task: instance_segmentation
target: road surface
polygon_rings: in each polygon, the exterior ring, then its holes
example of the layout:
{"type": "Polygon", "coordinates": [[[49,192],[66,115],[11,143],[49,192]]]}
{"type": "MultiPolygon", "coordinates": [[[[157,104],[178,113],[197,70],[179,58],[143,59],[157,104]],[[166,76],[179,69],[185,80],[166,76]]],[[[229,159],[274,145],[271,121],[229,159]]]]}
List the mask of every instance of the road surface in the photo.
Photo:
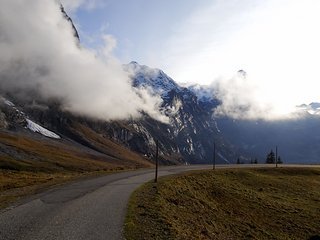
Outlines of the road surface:
{"type": "MultiPolygon", "coordinates": [[[[62,240],[66,239],[71,240],[103,240],[123,239],[122,231],[128,200],[133,191],[142,184],[154,178],[154,170],[148,169],[109,175],[92,179],[75,182],[49,190],[26,200],[19,205],[3,210],[0,214],[0,240],[48,240],[57,239],[62,240]]],[[[164,167],[159,169],[159,176],[174,174],[192,170],[213,168],[211,165],[190,165],[192,166],[164,167]]],[[[235,165],[219,165],[218,168],[227,167],[235,167],[235,165]]]]}

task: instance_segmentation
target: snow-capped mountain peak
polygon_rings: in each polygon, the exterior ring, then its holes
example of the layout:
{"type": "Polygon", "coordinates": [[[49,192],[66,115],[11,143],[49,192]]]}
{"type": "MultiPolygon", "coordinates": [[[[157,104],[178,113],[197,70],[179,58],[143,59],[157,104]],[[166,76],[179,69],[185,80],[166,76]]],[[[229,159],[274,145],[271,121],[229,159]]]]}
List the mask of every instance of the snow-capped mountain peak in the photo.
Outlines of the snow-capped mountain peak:
{"type": "Polygon", "coordinates": [[[152,68],[149,67],[144,65],[139,65],[137,62],[133,61],[128,64],[124,65],[124,69],[131,75],[133,82],[133,86],[138,88],[142,87],[147,88],[151,88],[154,92],[156,94],[163,96],[167,95],[171,90],[175,90],[177,91],[181,90],[181,87],[174,82],[174,80],[167,75],[161,70],[160,69],[152,68]]]}

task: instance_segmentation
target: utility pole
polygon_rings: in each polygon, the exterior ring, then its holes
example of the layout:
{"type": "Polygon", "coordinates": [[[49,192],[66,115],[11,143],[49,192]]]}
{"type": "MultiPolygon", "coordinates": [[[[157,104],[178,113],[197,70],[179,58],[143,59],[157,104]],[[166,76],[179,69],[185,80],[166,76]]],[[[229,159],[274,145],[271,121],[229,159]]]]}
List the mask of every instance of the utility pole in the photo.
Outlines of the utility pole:
{"type": "Polygon", "coordinates": [[[276,165],[276,169],[278,166],[278,146],[276,146],[276,160],[275,158],[276,165]]]}
{"type": "Polygon", "coordinates": [[[216,158],[216,145],[214,141],[213,155],[213,170],[215,170],[216,158]]]}
{"type": "Polygon", "coordinates": [[[155,177],[155,181],[154,179],[155,183],[157,183],[158,175],[158,140],[156,140],[156,151],[155,160],[156,164],[155,177]]]}

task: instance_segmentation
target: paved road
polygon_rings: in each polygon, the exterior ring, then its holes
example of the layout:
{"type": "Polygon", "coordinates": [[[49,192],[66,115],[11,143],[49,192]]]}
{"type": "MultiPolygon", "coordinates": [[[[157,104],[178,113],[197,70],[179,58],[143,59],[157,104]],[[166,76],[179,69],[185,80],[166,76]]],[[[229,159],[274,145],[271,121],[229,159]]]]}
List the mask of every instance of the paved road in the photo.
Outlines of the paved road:
{"type": "MultiPolygon", "coordinates": [[[[71,240],[88,240],[92,239],[96,240],[105,239],[103,240],[122,239],[122,228],[126,211],[127,202],[132,192],[140,185],[150,180],[154,177],[154,170],[149,169],[110,175],[82,181],[76,182],[55,188],[41,194],[37,195],[17,206],[6,209],[0,213],[0,240],[46,240],[57,239],[62,240],[66,239],[71,240]]],[[[205,169],[213,167],[209,165],[191,165],[193,166],[165,167],[159,169],[159,176],[174,174],[190,170],[205,169]]],[[[217,168],[228,167],[233,167],[229,165],[222,165],[217,168]]]]}

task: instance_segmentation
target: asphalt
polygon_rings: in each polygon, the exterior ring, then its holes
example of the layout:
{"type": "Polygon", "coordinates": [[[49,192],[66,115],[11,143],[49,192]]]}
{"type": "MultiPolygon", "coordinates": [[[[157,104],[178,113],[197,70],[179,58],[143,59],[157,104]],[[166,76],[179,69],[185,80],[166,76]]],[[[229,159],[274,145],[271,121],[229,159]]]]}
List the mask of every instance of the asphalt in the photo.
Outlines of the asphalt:
{"type": "MultiPolygon", "coordinates": [[[[18,205],[10,207],[0,213],[0,240],[46,240],[57,239],[61,240],[65,239],[76,240],[123,239],[122,229],[129,197],[134,190],[142,184],[154,178],[154,169],[131,171],[75,182],[52,189],[28,199],[18,205]]],[[[159,176],[168,175],[195,169],[204,169],[212,166],[199,165],[194,166],[165,167],[159,169],[159,176]]]]}
{"type": "MultiPolygon", "coordinates": [[[[62,240],[66,239],[71,240],[102,240],[123,239],[123,226],[128,200],[133,191],[142,184],[154,178],[154,170],[148,169],[121,173],[75,182],[54,188],[25,200],[19,204],[8,208],[4,210],[0,213],[0,240],[50,240],[57,239],[62,240]]],[[[191,170],[210,169],[212,165],[193,165],[189,166],[165,167],[159,169],[159,176],[175,174],[191,170]]],[[[247,167],[243,166],[218,165],[217,168],[228,167],[247,167]]]]}

